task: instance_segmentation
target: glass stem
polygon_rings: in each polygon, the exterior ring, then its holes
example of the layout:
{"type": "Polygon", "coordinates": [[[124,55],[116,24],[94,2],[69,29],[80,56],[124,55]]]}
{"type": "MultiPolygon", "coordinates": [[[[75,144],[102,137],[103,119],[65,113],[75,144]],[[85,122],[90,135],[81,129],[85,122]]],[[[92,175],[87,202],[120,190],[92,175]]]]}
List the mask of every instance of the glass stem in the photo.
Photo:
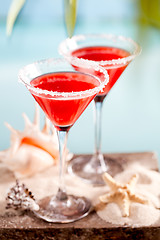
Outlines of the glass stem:
{"type": "Polygon", "coordinates": [[[67,199],[67,196],[65,188],[64,178],[66,167],[65,168],[66,164],[65,165],[66,161],[66,147],[67,141],[68,131],[57,131],[58,138],[59,144],[59,186],[58,191],[56,197],[57,199],[62,201],[67,199]]]}
{"type": "Polygon", "coordinates": [[[100,152],[101,154],[101,126],[102,110],[102,102],[94,102],[95,106],[95,153],[97,156],[100,152]]]}
{"type": "Polygon", "coordinates": [[[94,159],[99,161],[103,171],[106,171],[107,169],[107,167],[105,163],[104,158],[101,152],[101,127],[102,111],[102,107],[103,101],[99,102],[98,101],[94,101],[95,109],[95,150],[94,157],[95,155],[94,159]]]}

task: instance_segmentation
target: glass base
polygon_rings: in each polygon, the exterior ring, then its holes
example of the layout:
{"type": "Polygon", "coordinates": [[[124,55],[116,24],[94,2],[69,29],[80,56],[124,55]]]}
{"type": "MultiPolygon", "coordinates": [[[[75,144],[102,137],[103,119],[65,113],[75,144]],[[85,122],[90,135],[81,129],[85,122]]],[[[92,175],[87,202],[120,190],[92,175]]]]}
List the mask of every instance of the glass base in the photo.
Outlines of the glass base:
{"type": "Polygon", "coordinates": [[[92,156],[88,155],[84,155],[77,158],[74,158],[69,164],[68,168],[68,172],[71,174],[73,174],[79,177],[88,183],[94,185],[100,186],[105,184],[102,177],[102,174],[107,171],[110,175],[114,176],[115,175],[123,170],[122,166],[114,159],[113,159],[110,157],[105,157],[102,165],[99,160],[96,160],[94,155],[92,156]],[[105,163],[105,167],[104,165],[105,163]]]}
{"type": "Polygon", "coordinates": [[[34,212],[36,216],[48,222],[59,223],[66,223],[73,222],[84,217],[88,215],[91,209],[91,204],[89,200],[83,197],[76,197],[71,195],[67,195],[67,199],[65,200],[59,200],[56,196],[54,197],[48,197],[41,199],[38,203],[40,208],[39,211],[34,212]]]}

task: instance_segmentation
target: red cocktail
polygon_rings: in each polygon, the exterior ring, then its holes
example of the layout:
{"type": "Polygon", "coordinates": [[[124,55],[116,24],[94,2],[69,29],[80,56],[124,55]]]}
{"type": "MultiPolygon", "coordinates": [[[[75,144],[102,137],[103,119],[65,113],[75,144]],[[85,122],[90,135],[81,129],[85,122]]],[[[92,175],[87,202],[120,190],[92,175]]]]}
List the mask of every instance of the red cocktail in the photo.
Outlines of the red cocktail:
{"type": "Polygon", "coordinates": [[[94,99],[96,112],[95,137],[95,153],[91,159],[87,159],[83,157],[73,160],[69,167],[69,171],[75,174],[93,184],[100,185],[104,183],[102,177],[102,172],[109,171],[112,175],[121,170],[121,166],[116,163],[116,162],[109,159],[104,159],[103,155],[101,152],[101,113],[103,100],[114,85],[130,62],[140,53],[141,49],[138,44],[133,41],[132,39],[121,36],[117,36],[109,34],[97,34],[89,35],[77,35],[67,39],[60,44],[59,50],[62,55],[67,59],[74,68],[78,70],[82,70],[81,66],[78,66],[78,60],[84,63],[97,63],[106,69],[109,75],[109,82],[103,91],[98,94],[94,99]]]}
{"type": "MultiPolygon", "coordinates": [[[[95,46],[91,47],[86,47],[75,50],[70,54],[74,57],[75,57],[98,62],[103,61],[111,61],[114,59],[116,60],[127,57],[131,54],[129,52],[123,49],[118,48],[114,47],[100,46],[95,46]]],[[[113,64],[108,67],[108,65],[103,65],[104,69],[105,67],[108,72],[109,76],[109,82],[103,90],[103,92],[98,94],[97,99],[98,97],[99,101],[103,101],[104,98],[116,82],[122,73],[125,69],[127,67],[128,63],[126,65],[118,66],[115,68],[113,64]]]]}
{"type": "Polygon", "coordinates": [[[39,210],[34,212],[37,216],[49,222],[56,222],[65,223],[72,222],[85,216],[89,213],[91,205],[90,201],[84,197],[79,197],[67,194],[65,188],[64,180],[66,144],[68,131],[99,91],[103,89],[108,79],[108,76],[105,70],[96,64],[94,69],[93,64],[90,68],[90,64],[80,65],[87,73],[89,68],[90,75],[88,74],[74,70],[68,61],[64,59],[47,59],[47,60],[36,62],[27,66],[20,70],[19,79],[23,82],[37,102],[56,128],[58,136],[59,142],[59,187],[56,195],[52,197],[47,197],[39,201],[39,210]],[[96,72],[103,76],[103,80],[90,74],[91,72],[96,72]]]}
{"type": "MultiPolygon", "coordinates": [[[[76,98],[71,97],[65,98],[62,95],[61,99],[59,96],[52,98],[48,97],[48,98],[44,95],[37,95],[33,92],[32,94],[50,120],[51,120],[57,130],[64,130],[64,129],[68,130],[72,126],[95,96],[96,92],[95,94],[87,95],[82,97],[80,96],[76,98]]],[[[73,72],[67,72],[61,73],[51,73],[40,76],[32,80],[31,83],[32,86],[40,89],[59,93],[63,93],[82,92],[93,89],[99,86],[100,83],[97,78],[95,78],[92,76],[81,73],[73,72]]]]}

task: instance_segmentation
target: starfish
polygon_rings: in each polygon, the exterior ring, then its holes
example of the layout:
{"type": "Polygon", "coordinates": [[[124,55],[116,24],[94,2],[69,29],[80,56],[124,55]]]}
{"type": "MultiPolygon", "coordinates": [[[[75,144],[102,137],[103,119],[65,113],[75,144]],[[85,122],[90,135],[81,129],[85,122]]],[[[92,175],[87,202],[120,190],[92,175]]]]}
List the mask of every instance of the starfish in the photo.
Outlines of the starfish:
{"type": "Polygon", "coordinates": [[[122,216],[124,217],[128,217],[129,215],[129,209],[132,201],[133,202],[137,202],[143,204],[147,204],[149,203],[148,200],[140,196],[135,193],[135,186],[137,182],[138,178],[138,174],[134,174],[126,184],[122,184],[115,181],[108,173],[104,173],[103,176],[105,183],[107,183],[111,190],[111,192],[105,194],[99,197],[100,201],[103,205],[112,202],[114,202],[118,204],[122,212],[122,216]]]}

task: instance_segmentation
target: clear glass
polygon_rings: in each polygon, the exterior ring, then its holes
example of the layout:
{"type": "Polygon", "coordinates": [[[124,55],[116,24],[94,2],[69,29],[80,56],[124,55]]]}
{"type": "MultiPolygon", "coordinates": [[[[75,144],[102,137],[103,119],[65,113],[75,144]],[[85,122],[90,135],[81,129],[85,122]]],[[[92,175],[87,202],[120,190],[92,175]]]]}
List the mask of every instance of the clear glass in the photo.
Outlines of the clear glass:
{"type": "Polygon", "coordinates": [[[65,152],[67,141],[67,136],[69,130],[88,105],[99,91],[102,91],[109,78],[105,70],[97,65],[85,64],[80,64],[86,73],[82,72],[78,72],[64,59],[47,59],[25,66],[19,73],[19,79],[27,88],[56,128],[59,141],[59,186],[56,195],[42,199],[38,202],[40,209],[34,212],[37,216],[49,222],[53,222],[66,223],[75,221],[85,216],[90,212],[91,204],[89,200],[84,197],[79,197],[67,194],[66,189],[64,176],[65,174],[65,152]],[[52,76],[61,76],[57,89],[63,89],[63,91],[51,89],[42,86],[46,78],[48,82],[51,81],[53,87],[53,81],[52,76]],[[77,86],[79,86],[81,80],[85,84],[95,82],[94,86],[90,87],[90,85],[84,90],[79,89],[74,91],[73,84],[71,81],[76,79],[77,86]],[[103,76],[103,80],[95,76],[95,72],[103,76]],[[70,86],[69,90],[64,89],[64,83],[66,87],[70,86]],[[68,109],[72,104],[72,108],[68,109]],[[63,84],[63,87],[60,82],[60,80],[63,84]]]}
{"type": "Polygon", "coordinates": [[[111,89],[122,73],[128,65],[136,56],[140,54],[141,50],[140,46],[135,42],[132,39],[121,36],[118,36],[110,34],[91,34],[89,35],[76,35],[71,38],[68,38],[60,44],[59,49],[60,54],[64,56],[73,66],[73,61],[79,61],[83,60],[86,64],[91,63],[97,63],[108,71],[109,77],[109,82],[105,88],[103,93],[99,93],[94,99],[95,111],[95,146],[94,155],[91,157],[87,156],[83,156],[76,158],[72,160],[69,166],[69,171],[73,174],[75,174],[88,182],[92,184],[99,185],[103,185],[102,173],[108,171],[112,175],[113,175],[122,170],[121,166],[117,162],[110,158],[104,157],[101,151],[101,129],[102,107],[105,98],[111,89]],[[96,48],[96,56],[90,55],[85,55],[87,47],[91,49],[96,48]],[[109,59],[106,59],[105,52],[105,47],[109,48],[113,57],[109,59]],[[117,58],[113,55],[118,51],[123,55],[117,58]]]}

